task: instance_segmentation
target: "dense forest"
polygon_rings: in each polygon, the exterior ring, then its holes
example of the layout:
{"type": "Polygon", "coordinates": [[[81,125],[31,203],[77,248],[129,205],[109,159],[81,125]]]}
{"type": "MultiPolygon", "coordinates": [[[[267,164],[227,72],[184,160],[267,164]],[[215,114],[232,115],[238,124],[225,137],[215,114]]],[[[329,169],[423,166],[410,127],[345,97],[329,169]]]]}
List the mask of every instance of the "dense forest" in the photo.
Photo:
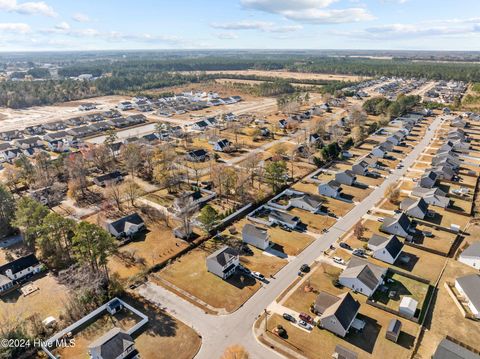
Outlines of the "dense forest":
{"type": "MultiPolygon", "coordinates": [[[[281,56],[254,54],[248,56],[242,53],[242,56],[192,56],[160,58],[125,58],[85,60],[81,59],[62,65],[58,72],[62,78],[58,80],[49,79],[31,82],[19,81],[5,81],[0,83],[0,106],[19,108],[81,99],[100,95],[119,94],[194,83],[226,76],[204,72],[211,70],[241,70],[250,69],[271,70],[284,69],[290,71],[338,74],[348,74],[364,76],[394,76],[449,80],[453,79],[476,82],[480,81],[480,66],[473,63],[457,63],[402,60],[384,60],[360,58],[307,56],[298,54],[281,56]],[[91,74],[99,78],[89,82],[68,79],[86,73],[91,74]]],[[[266,85],[255,87],[260,95],[281,95],[293,91],[286,83],[301,83],[321,86],[322,91],[332,93],[353,83],[313,79],[305,80],[287,79],[281,82],[272,81],[272,77],[235,75],[228,75],[229,78],[269,81],[266,85]]],[[[36,78],[46,74],[46,70],[34,68],[27,73],[36,78]]]]}

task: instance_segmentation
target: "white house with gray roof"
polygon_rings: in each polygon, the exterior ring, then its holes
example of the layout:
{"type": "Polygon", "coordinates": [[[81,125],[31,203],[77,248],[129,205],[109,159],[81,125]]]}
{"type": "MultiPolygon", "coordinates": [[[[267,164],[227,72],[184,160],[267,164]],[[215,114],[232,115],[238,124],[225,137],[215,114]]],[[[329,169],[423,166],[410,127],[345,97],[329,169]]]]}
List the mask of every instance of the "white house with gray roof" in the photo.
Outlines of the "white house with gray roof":
{"type": "Polygon", "coordinates": [[[372,257],[387,263],[392,264],[395,262],[402,252],[403,244],[394,234],[388,237],[373,234],[369,241],[367,245],[368,249],[372,251],[372,257]]]}
{"type": "Polygon", "coordinates": [[[352,257],[349,262],[345,270],[339,275],[339,281],[342,285],[367,296],[369,298],[383,282],[383,279],[387,273],[387,269],[373,264],[366,260],[355,257],[352,257]]]}
{"type": "Polygon", "coordinates": [[[91,359],[139,359],[140,357],[138,351],[136,350],[133,338],[125,331],[118,327],[115,327],[96,340],[88,345],[88,352],[91,359]]]}
{"type": "Polygon", "coordinates": [[[457,278],[455,281],[455,287],[460,294],[465,300],[469,309],[476,318],[480,319],[480,274],[471,274],[461,277],[457,278]]]}
{"type": "Polygon", "coordinates": [[[341,184],[347,185],[350,186],[354,185],[356,181],[356,177],[354,172],[351,170],[344,170],[346,171],[342,171],[335,174],[335,181],[341,184]]]}
{"type": "Polygon", "coordinates": [[[254,246],[260,249],[264,250],[268,248],[270,244],[270,236],[268,233],[267,229],[259,227],[249,223],[248,223],[243,226],[242,233],[242,238],[243,242],[254,246]]]}
{"type": "Polygon", "coordinates": [[[329,182],[322,183],[318,186],[318,190],[319,194],[332,198],[340,198],[342,190],[341,185],[340,183],[334,180],[330,180],[329,182]]]}
{"type": "Polygon", "coordinates": [[[348,292],[342,294],[338,296],[322,291],[318,295],[314,304],[315,313],[320,316],[320,326],[341,337],[345,337],[348,332],[360,309],[360,303],[352,297],[352,295],[348,292]]]}
{"type": "Polygon", "coordinates": [[[405,198],[400,204],[400,209],[406,214],[411,217],[420,219],[424,219],[428,212],[428,205],[423,198],[413,199],[415,198],[405,198]]]}
{"type": "Polygon", "coordinates": [[[480,241],[478,241],[471,243],[460,255],[459,254],[458,261],[478,270],[479,268],[480,270],[480,241]]]}
{"type": "Polygon", "coordinates": [[[232,275],[233,275],[239,265],[239,254],[237,250],[233,248],[228,246],[224,246],[210,255],[206,258],[206,262],[207,270],[212,273],[223,279],[226,279],[232,275]]]}
{"type": "Polygon", "coordinates": [[[386,233],[399,236],[401,237],[405,237],[409,236],[409,232],[411,225],[411,223],[407,216],[403,213],[397,214],[393,217],[389,217],[385,218],[380,228],[380,230],[386,233]]]}

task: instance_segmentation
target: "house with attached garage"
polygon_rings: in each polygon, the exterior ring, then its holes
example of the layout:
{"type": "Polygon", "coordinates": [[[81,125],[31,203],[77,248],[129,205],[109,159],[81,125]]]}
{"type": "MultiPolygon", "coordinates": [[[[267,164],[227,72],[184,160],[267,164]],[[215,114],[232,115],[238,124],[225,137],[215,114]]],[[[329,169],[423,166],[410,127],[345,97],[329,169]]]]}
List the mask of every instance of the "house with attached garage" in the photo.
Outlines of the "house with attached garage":
{"type": "Polygon", "coordinates": [[[330,180],[329,182],[323,183],[318,186],[318,191],[320,195],[323,195],[327,197],[334,198],[340,198],[341,196],[342,191],[341,184],[334,180],[330,180]]]}
{"type": "Polygon", "coordinates": [[[96,109],[96,104],[94,103],[84,103],[80,105],[79,108],[80,111],[86,111],[96,109]]]}
{"type": "Polygon", "coordinates": [[[383,143],[373,148],[371,152],[372,156],[376,158],[384,158],[387,154],[388,150],[386,146],[383,143]]]}
{"type": "Polygon", "coordinates": [[[115,237],[118,238],[126,237],[130,237],[141,231],[145,230],[145,224],[142,218],[136,212],[121,218],[114,221],[106,221],[106,227],[107,231],[115,237]]]}
{"type": "Polygon", "coordinates": [[[447,338],[443,338],[438,345],[435,352],[432,357],[432,359],[480,359],[478,352],[472,352],[473,348],[466,348],[466,347],[456,343],[447,338]]]}
{"type": "Polygon", "coordinates": [[[388,217],[384,219],[382,225],[380,226],[380,230],[386,233],[406,238],[410,234],[411,223],[407,216],[403,213],[394,215],[394,217],[388,217]]]}
{"type": "Polygon", "coordinates": [[[39,137],[35,136],[36,137],[32,137],[24,139],[18,139],[13,141],[12,144],[16,147],[20,149],[26,149],[36,147],[40,147],[43,145],[43,141],[39,137]]]}
{"type": "Polygon", "coordinates": [[[267,249],[270,245],[270,236],[268,233],[267,229],[262,228],[249,223],[248,223],[243,226],[242,233],[242,241],[253,246],[263,250],[267,249]]]}
{"type": "Polygon", "coordinates": [[[227,279],[234,274],[239,265],[239,254],[237,250],[233,248],[228,246],[224,246],[210,255],[206,259],[206,264],[208,272],[212,273],[223,279],[227,279]]]}
{"type": "Polygon", "coordinates": [[[64,121],[53,121],[55,122],[50,122],[43,124],[44,129],[51,131],[57,131],[66,129],[67,127],[64,121]]]}
{"type": "Polygon", "coordinates": [[[384,148],[385,150],[385,151],[389,152],[393,151],[394,147],[394,144],[391,142],[387,140],[386,141],[381,143],[380,146],[384,148]]]}
{"type": "Polygon", "coordinates": [[[426,171],[421,177],[419,182],[418,182],[420,187],[425,188],[431,188],[435,186],[438,179],[438,174],[432,171],[426,171]]]}
{"type": "Polygon", "coordinates": [[[97,186],[104,187],[108,185],[116,184],[122,181],[123,181],[123,177],[120,171],[115,171],[104,175],[98,176],[93,179],[93,181],[97,186]]]}
{"type": "Polygon", "coordinates": [[[451,201],[449,197],[438,195],[434,193],[427,193],[422,197],[427,204],[438,207],[445,208],[449,207],[451,201]]]}
{"type": "Polygon", "coordinates": [[[422,198],[428,203],[426,204],[431,204],[426,199],[427,197],[432,196],[446,197],[446,193],[437,187],[429,188],[425,188],[417,186],[413,189],[411,193],[413,196],[422,198]]]}
{"type": "Polygon", "coordinates": [[[369,165],[366,161],[362,160],[352,165],[352,172],[357,175],[361,175],[365,176],[368,173],[369,169],[369,165]]]}
{"type": "Polygon", "coordinates": [[[285,212],[276,210],[271,210],[268,214],[268,219],[270,223],[285,226],[291,229],[295,229],[301,222],[299,218],[295,216],[293,216],[285,212]]]}
{"type": "Polygon", "coordinates": [[[291,207],[297,208],[308,211],[312,213],[316,213],[320,212],[322,207],[323,201],[321,197],[306,193],[300,194],[302,195],[294,196],[290,199],[289,203],[291,207]]]}
{"type": "Polygon", "coordinates": [[[187,161],[194,162],[204,162],[208,157],[208,152],[202,149],[197,149],[199,150],[194,150],[187,152],[186,157],[187,161]]]}
{"type": "Polygon", "coordinates": [[[475,318],[480,319],[480,274],[471,274],[461,277],[457,278],[455,281],[455,288],[463,298],[475,318]]]}
{"type": "Polygon", "coordinates": [[[216,142],[215,143],[213,148],[215,151],[222,152],[228,152],[232,150],[233,148],[233,144],[227,139],[223,139],[216,142]]]}
{"type": "Polygon", "coordinates": [[[408,216],[420,219],[424,219],[428,212],[428,205],[423,198],[413,199],[415,198],[405,198],[400,204],[400,209],[408,216]]]}
{"type": "Polygon", "coordinates": [[[22,152],[20,149],[12,148],[8,148],[10,149],[1,150],[0,153],[0,161],[4,162],[8,162],[13,160],[22,154],[22,152]]]}
{"type": "Polygon", "coordinates": [[[383,282],[388,270],[389,269],[378,266],[358,257],[352,257],[344,270],[339,277],[339,281],[342,285],[367,296],[370,297],[383,282]]]}
{"type": "Polygon", "coordinates": [[[394,145],[396,146],[400,144],[404,136],[403,133],[397,132],[392,135],[388,137],[387,138],[386,140],[390,142],[394,145]]]}
{"type": "Polygon", "coordinates": [[[92,342],[88,346],[88,352],[90,359],[140,359],[140,355],[135,347],[134,339],[124,330],[118,327],[115,327],[99,338],[92,342]]]}
{"type": "Polygon", "coordinates": [[[122,101],[118,106],[119,109],[123,111],[132,110],[134,109],[134,105],[129,101],[122,101]]]}
{"type": "Polygon", "coordinates": [[[472,243],[458,256],[458,261],[476,269],[480,269],[480,241],[477,241],[472,243]]]}
{"type": "Polygon", "coordinates": [[[346,170],[341,172],[337,172],[335,175],[335,181],[339,183],[340,184],[351,186],[355,184],[356,182],[356,178],[355,173],[351,170],[346,170]]]}
{"type": "Polygon", "coordinates": [[[192,123],[192,128],[193,130],[202,131],[206,130],[210,125],[206,120],[203,120],[196,122],[193,124],[192,123]]]}
{"type": "Polygon", "coordinates": [[[345,337],[348,332],[358,313],[360,308],[360,303],[352,297],[352,295],[348,292],[342,294],[338,296],[328,293],[324,291],[320,291],[314,303],[314,311],[320,318],[320,326],[325,329],[341,337],[345,337]]]}
{"type": "Polygon", "coordinates": [[[25,256],[14,260],[1,266],[0,267],[0,295],[4,294],[9,291],[16,287],[18,283],[35,274],[40,273],[42,269],[42,265],[35,256],[33,253],[29,255],[25,256]]]}
{"type": "Polygon", "coordinates": [[[20,130],[12,130],[10,131],[0,132],[0,139],[6,141],[11,141],[15,139],[19,139],[24,137],[23,136],[20,130]]]}
{"type": "Polygon", "coordinates": [[[388,237],[373,234],[369,241],[368,240],[367,248],[372,251],[372,257],[387,263],[392,264],[395,262],[402,252],[403,244],[394,234],[388,237]]]}

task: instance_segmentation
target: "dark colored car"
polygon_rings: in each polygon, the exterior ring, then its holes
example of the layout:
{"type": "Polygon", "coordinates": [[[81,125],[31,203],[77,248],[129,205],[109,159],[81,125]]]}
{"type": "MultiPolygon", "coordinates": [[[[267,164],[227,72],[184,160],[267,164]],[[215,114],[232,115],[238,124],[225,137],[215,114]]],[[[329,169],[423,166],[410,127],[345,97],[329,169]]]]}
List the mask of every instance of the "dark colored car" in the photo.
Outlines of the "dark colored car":
{"type": "Polygon", "coordinates": [[[352,247],[348,244],[344,242],[340,242],[339,246],[342,248],[350,250],[351,248],[352,247]]]}
{"type": "Polygon", "coordinates": [[[306,273],[310,271],[310,267],[306,264],[304,264],[300,267],[300,271],[302,272],[305,272],[306,273]]]}
{"type": "Polygon", "coordinates": [[[296,319],[291,315],[287,313],[283,313],[283,317],[284,319],[293,323],[296,323],[296,319]]]}
{"type": "Polygon", "coordinates": [[[309,315],[305,313],[300,313],[299,316],[300,319],[310,324],[313,323],[313,318],[309,315]]]}

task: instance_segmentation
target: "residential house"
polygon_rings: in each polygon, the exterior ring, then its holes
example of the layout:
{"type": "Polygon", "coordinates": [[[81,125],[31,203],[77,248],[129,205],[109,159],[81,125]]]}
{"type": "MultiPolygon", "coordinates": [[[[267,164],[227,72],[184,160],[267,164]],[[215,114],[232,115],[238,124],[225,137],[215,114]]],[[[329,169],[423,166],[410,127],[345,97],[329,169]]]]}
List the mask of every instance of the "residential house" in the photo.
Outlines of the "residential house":
{"type": "Polygon", "coordinates": [[[43,124],[43,126],[46,130],[53,131],[58,131],[63,130],[67,128],[66,124],[62,121],[53,121],[55,122],[50,122],[43,124]]]}
{"type": "Polygon", "coordinates": [[[279,128],[282,129],[286,129],[288,127],[288,123],[286,119],[280,119],[278,122],[279,128]]]}
{"type": "Polygon", "coordinates": [[[11,140],[23,138],[22,132],[19,130],[10,130],[12,131],[8,131],[0,132],[0,140],[9,141],[13,141],[11,140]]]}
{"type": "Polygon", "coordinates": [[[411,223],[407,216],[403,213],[397,214],[393,217],[388,217],[384,219],[382,224],[380,230],[386,233],[399,236],[405,238],[409,236],[409,231],[411,227],[411,223]]]}
{"type": "Polygon", "coordinates": [[[14,288],[17,283],[31,276],[40,272],[42,268],[42,265],[35,256],[34,254],[30,254],[19,258],[0,266],[0,295],[14,288]]]}
{"type": "Polygon", "coordinates": [[[433,188],[426,191],[422,191],[418,188],[414,188],[411,195],[422,197],[427,204],[430,205],[439,207],[443,208],[447,208],[450,204],[451,201],[450,198],[446,197],[445,193],[437,188],[433,188]]]}
{"type": "Polygon", "coordinates": [[[431,359],[480,359],[478,352],[475,353],[464,346],[458,344],[446,338],[444,338],[438,345],[436,350],[431,359]]]}
{"type": "Polygon", "coordinates": [[[225,114],[223,117],[223,119],[227,122],[231,122],[236,120],[237,118],[238,117],[234,114],[230,112],[230,113],[225,114]]]}
{"type": "Polygon", "coordinates": [[[428,212],[428,205],[423,198],[414,199],[412,198],[405,198],[400,204],[400,209],[408,216],[420,219],[424,219],[428,212]]]}
{"type": "Polygon", "coordinates": [[[101,187],[105,187],[108,185],[116,184],[122,181],[123,181],[123,177],[121,173],[119,171],[115,171],[104,175],[98,176],[93,179],[93,181],[96,185],[101,187]]]}
{"type": "Polygon", "coordinates": [[[101,114],[97,113],[95,114],[88,114],[83,116],[83,119],[88,122],[91,123],[99,122],[104,120],[104,118],[101,114]]]}
{"type": "Polygon", "coordinates": [[[145,229],[145,224],[142,218],[136,212],[131,214],[123,217],[114,221],[106,221],[106,227],[107,231],[115,237],[118,238],[126,237],[130,237],[141,231],[145,229]]]}
{"type": "Polygon", "coordinates": [[[289,204],[292,207],[297,208],[315,213],[320,213],[323,202],[324,202],[321,197],[313,195],[306,193],[304,193],[298,196],[294,196],[290,199],[289,204]]]}
{"type": "Polygon", "coordinates": [[[348,332],[360,309],[360,303],[352,297],[352,295],[348,292],[342,294],[338,296],[328,293],[324,291],[320,291],[314,303],[314,310],[316,314],[320,316],[320,326],[325,329],[341,337],[345,337],[348,332]]]}
{"type": "Polygon", "coordinates": [[[105,334],[88,345],[88,352],[91,359],[139,359],[140,357],[135,345],[133,338],[129,334],[119,327],[114,327],[105,334]]]}
{"type": "Polygon", "coordinates": [[[340,274],[339,279],[340,284],[364,295],[370,297],[382,283],[387,272],[387,268],[383,268],[358,257],[352,257],[344,271],[340,274]]]}
{"type": "Polygon", "coordinates": [[[153,134],[149,134],[142,136],[142,140],[146,142],[154,142],[159,140],[159,135],[152,133],[153,134]]]}
{"type": "Polygon", "coordinates": [[[461,277],[457,278],[455,281],[455,288],[464,299],[469,309],[475,318],[480,319],[480,274],[471,274],[461,277]]]}
{"type": "Polygon", "coordinates": [[[248,223],[243,226],[242,233],[242,238],[243,242],[254,246],[260,249],[264,250],[268,248],[270,244],[270,236],[268,233],[267,229],[261,228],[249,223],[248,223]]]}
{"type": "Polygon", "coordinates": [[[134,105],[129,101],[122,101],[118,106],[119,109],[123,111],[132,110],[134,109],[134,105]]]}
{"type": "Polygon", "coordinates": [[[456,174],[454,170],[450,167],[446,165],[439,165],[428,170],[436,173],[438,177],[438,179],[441,179],[451,181],[456,177],[456,174]]]}
{"type": "Polygon", "coordinates": [[[141,124],[146,122],[147,120],[146,116],[142,114],[134,114],[136,115],[131,115],[126,118],[126,120],[130,126],[135,125],[141,124]]]}
{"type": "Polygon", "coordinates": [[[435,186],[438,178],[438,174],[432,171],[428,171],[421,176],[419,183],[418,183],[420,187],[425,188],[431,188],[435,186]]]}
{"type": "Polygon", "coordinates": [[[397,132],[392,135],[388,137],[387,138],[386,140],[390,142],[395,146],[398,146],[401,142],[403,138],[403,133],[402,133],[397,132]]]}
{"type": "Polygon", "coordinates": [[[227,139],[223,139],[216,142],[215,143],[213,148],[215,151],[222,152],[230,152],[228,151],[232,150],[233,144],[227,139]]]}
{"type": "Polygon", "coordinates": [[[352,172],[357,175],[361,175],[365,176],[368,173],[369,169],[369,165],[366,161],[362,160],[352,165],[352,172]]]}
{"type": "Polygon", "coordinates": [[[200,120],[202,121],[198,121],[191,125],[193,130],[202,131],[206,130],[210,125],[208,121],[204,120],[200,120]]]}
{"type": "Polygon", "coordinates": [[[300,223],[301,222],[299,218],[295,216],[293,216],[285,212],[280,211],[276,210],[271,210],[268,214],[268,219],[270,223],[285,226],[291,229],[295,229],[300,223]]]}
{"type": "Polygon", "coordinates": [[[24,154],[27,157],[33,157],[42,152],[44,152],[44,149],[39,147],[30,147],[32,148],[23,149],[21,150],[23,155],[24,154]]]}
{"type": "Polygon", "coordinates": [[[66,120],[65,121],[66,124],[70,126],[75,127],[81,126],[87,123],[87,122],[84,118],[80,117],[73,117],[75,118],[70,118],[66,120]]]}
{"type": "Polygon", "coordinates": [[[194,162],[204,162],[208,157],[208,152],[202,149],[196,149],[198,150],[194,150],[187,152],[186,157],[187,161],[194,162]]]}
{"type": "Polygon", "coordinates": [[[31,136],[41,135],[45,133],[45,129],[44,129],[43,125],[32,125],[34,126],[29,126],[24,129],[24,133],[31,136]]]}
{"type": "Polygon", "coordinates": [[[387,149],[385,145],[383,143],[377,146],[372,149],[371,154],[373,157],[380,158],[384,158],[387,153],[387,149]]]}
{"type": "Polygon", "coordinates": [[[341,184],[335,180],[330,180],[329,182],[323,183],[318,186],[318,190],[319,194],[332,198],[340,198],[341,196],[342,191],[341,184]]]}
{"type": "Polygon", "coordinates": [[[0,161],[5,162],[13,161],[16,158],[22,154],[22,150],[14,148],[7,148],[9,149],[1,150],[0,151],[0,161]]]}
{"type": "Polygon", "coordinates": [[[356,182],[356,178],[355,173],[351,170],[346,170],[341,172],[337,172],[335,175],[335,181],[339,183],[344,185],[353,186],[356,182]]]}
{"type": "Polygon", "coordinates": [[[27,149],[35,147],[41,147],[43,144],[42,139],[41,141],[40,137],[34,136],[36,137],[32,137],[24,139],[17,139],[12,142],[13,145],[20,149],[27,149]]]}
{"type": "Polygon", "coordinates": [[[387,263],[392,264],[395,262],[402,252],[403,244],[394,234],[388,237],[373,234],[369,241],[367,245],[368,249],[372,251],[372,257],[387,263]]]}
{"type": "Polygon", "coordinates": [[[335,350],[331,357],[334,359],[358,359],[358,354],[352,350],[348,349],[343,346],[339,344],[337,344],[335,348],[335,350]]]}
{"type": "Polygon", "coordinates": [[[226,279],[235,273],[236,270],[239,265],[239,254],[237,250],[233,248],[228,246],[224,246],[207,257],[206,262],[208,272],[212,273],[223,279],[226,279]]]}
{"type": "Polygon", "coordinates": [[[458,261],[476,269],[480,269],[480,241],[476,241],[472,243],[458,256],[458,261]]]}
{"type": "Polygon", "coordinates": [[[321,142],[321,138],[319,134],[315,133],[309,135],[309,143],[312,144],[317,144],[321,142]]]}

